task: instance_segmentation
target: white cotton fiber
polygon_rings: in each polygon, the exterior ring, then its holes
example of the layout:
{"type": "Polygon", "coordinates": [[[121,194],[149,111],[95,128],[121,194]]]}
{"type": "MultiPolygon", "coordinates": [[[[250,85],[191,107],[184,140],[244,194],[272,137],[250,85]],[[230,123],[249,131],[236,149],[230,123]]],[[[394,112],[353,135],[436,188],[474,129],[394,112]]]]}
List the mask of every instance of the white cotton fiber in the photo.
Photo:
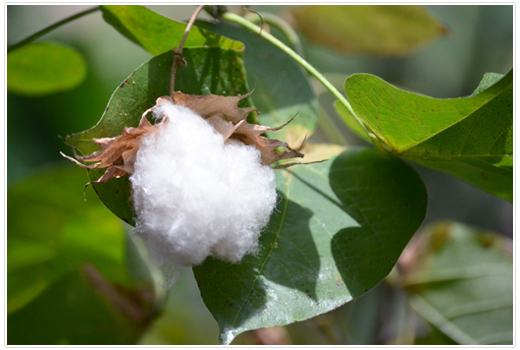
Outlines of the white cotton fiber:
{"type": "Polygon", "coordinates": [[[206,257],[211,256],[234,263],[239,262],[245,254],[257,252],[259,235],[268,222],[276,202],[275,174],[272,168],[261,163],[260,153],[255,147],[246,145],[236,140],[228,140],[224,143],[222,135],[216,132],[211,125],[190,109],[169,103],[163,103],[154,110],[155,117],[165,114],[169,117],[157,131],[144,137],[138,152],[133,174],[130,178],[133,191],[133,202],[136,214],[136,233],[144,239],[153,261],[166,272],[171,283],[181,266],[196,265],[202,263],[206,257]]]}

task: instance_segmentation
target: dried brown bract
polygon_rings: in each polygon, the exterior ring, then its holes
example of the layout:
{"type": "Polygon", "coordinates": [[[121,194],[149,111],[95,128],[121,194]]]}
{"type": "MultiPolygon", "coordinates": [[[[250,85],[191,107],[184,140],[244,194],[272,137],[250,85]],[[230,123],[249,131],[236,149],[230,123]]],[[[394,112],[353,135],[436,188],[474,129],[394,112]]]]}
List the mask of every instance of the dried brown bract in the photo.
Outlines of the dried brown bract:
{"type": "MultiPolygon", "coordinates": [[[[118,178],[124,175],[133,173],[135,160],[143,136],[158,129],[161,124],[167,122],[168,116],[160,116],[160,121],[153,126],[146,118],[146,114],[161,104],[168,103],[182,105],[192,110],[210,123],[216,131],[223,135],[224,139],[236,139],[247,145],[255,146],[261,153],[262,164],[269,165],[282,159],[303,157],[303,154],[293,149],[285,142],[260,136],[266,132],[279,130],[286,126],[292,119],[288,123],[276,128],[247,123],[246,117],[256,108],[238,108],[239,101],[248,97],[251,93],[241,96],[231,96],[209,95],[204,96],[184,94],[180,92],[174,92],[173,99],[169,96],[158,97],[155,106],[145,111],[137,128],[129,127],[124,128],[122,135],[116,137],[96,139],[91,140],[101,148],[90,155],[79,156],[74,152],[75,159],[60,152],[62,156],[74,162],[84,168],[91,169],[106,168],[105,174],[92,183],[103,183],[113,178],[118,178]],[[287,149],[281,152],[276,151],[280,147],[287,149]],[[95,163],[86,165],[79,161],[95,163]]],[[[286,167],[296,163],[279,166],[286,167]]]]}
{"type": "Polygon", "coordinates": [[[286,126],[292,119],[287,123],[279,127],[275,128],[253,124],[249,124],[246,120],[249,113],[255,110],[254,108],[238,108],[239,101],[248,97],[251,93],[241,96],[231,96],[209,95],[205,96],[191,95],[184,94],[180,92],[175,92],[173,96],[174,103],[188,107],[205,119],[218,131],[227,139],[232,138],[239,140],[246,144],[255,146],[261,153],[262,162],[267,166],[279,160],[288,158],[303,157],[303,154],[293,149],[285,142],[260,136],[266,132],[279,130],[286,126]],[[281,152],[275,152],[278,147],[283,147],[288,150],[281,152]]]}
{"type": "Polygon", "coordinates": [[[105,174],[95,181],[89,182],[86,186],[92,183],[102,183],[106,182],[112,178],[118,178],[126,174],[132,174],[134,171],[134,165],[137,153],[143,136],[150,132],[152,132],[158,128],[160,124],[153,125],[147,120],[144,114],[137,128],[129,127],[124,128],[122,135],[110,138],[92,139],[95,144],[100,146],[100,150],[96,151],[89,155],[83,156],[78,156],[73,148],[75,159],[60,152],[62,156],[72,161],[81,167],[89,169],[106,168],[105,174]],[[86,165],[78,161],[89,162],[94,162],[94,164],[86,165]]]}

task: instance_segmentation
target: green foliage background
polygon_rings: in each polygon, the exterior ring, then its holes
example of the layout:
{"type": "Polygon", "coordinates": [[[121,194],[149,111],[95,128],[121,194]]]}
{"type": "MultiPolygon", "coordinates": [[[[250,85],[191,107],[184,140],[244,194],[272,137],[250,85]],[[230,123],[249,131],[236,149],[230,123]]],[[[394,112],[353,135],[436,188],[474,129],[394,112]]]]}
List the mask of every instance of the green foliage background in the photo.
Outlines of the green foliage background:
{"type": "MultiPolygon", "coordinates": [[[[44,169],[67,163],[59,155],[59,151],[69,152],[58,136],[89,128],[99,120],[114,89],[137,67],[150,58],[149,54],[124,38],[104,22],[98,12],[70,24],[44,37],[75,47],[85,56],[88,69],[86,79],[77,89],[45,97],[25,97],[8,93],[7,163],[8,189],[16,188],[32,175],[40,173],[44,169]]],[[[347,75],[361,72],[377,75],[393,85],[438,98],[469,96],[487,72],[507,74],[512,64],[512,6],[428,6],[428,10],[449,29],[450,35],[429,43],[413,54],[404,58],[352,57],[303,41],[306,58],[342,91],[347,75]]],[[[329,344],[333,342],[367,344],[406,341],[406,325],[413,312],[409,311],[399,291],[389,291],[387,284],[381,284],[371,292],[331,313],[287,327],[295,344],[329,344]],[[378,328],[373,321],[382,315],[387,324],[397,325],[386,329],[378,328]]],[[[429,195],[429,206],[425,223],[448,219],[512,236],[512,205],[449,175],[414,165],[425,181],[429,195]]],[[[137,341],[142,344],[213,344],[218,340],[218,327],[199,296],[191,271],[184,271],[182,277],[168,297],[165,312],[137,341]]],[[[81,6],[10,6],[8,10],[7,36],[9,42],[14,42],[50,23],[81,10],[81,6]]],[[[346,128],[339,118],[335,117],[334,98],[316,85],[322,113],[332,116],[328,126],[322,122],[312,140],[320,142],[333,138],[339,144],[368,146],[364,140],[346,128]],[[329,131],[335,129],[340,131],[335,135],[329,131]]],[[[194,6],[149,6],[152,10],[176,20],[186,20],[194,10],[194,6]]],[[[39,264],[49,279],[58,279],[61,286],[85,277],[80,273],[69,270],[65,271],[39,264]]],[[[76,187],[78,200],[82,195],[82,186],[72,187],[65,184],[54,186],[57,199],[61,196],[59,190],[66,191],[68,197],[76,187]]],[[[135,335],[124,335],[117,340],[101,337],[100,343],[134,343],[135,335]]],[[[252,6],[253,10],[280,13],[287,11],[287,7],[269,6],[252,6]]],[[[43,184],[27,190],[35,199],[47,196],[43,184]]],[[[8,200],[9,215],[18,216],[24,205],[8,200]]],[[[77,184],[88,179],[81,169],[69,169],[77,184]]],[[[425,341],[430,343],[450,341],[432,331],[425,341]]],[[[140,277],[129,280],[124,276],[118,282],[127,287],[139,285],[140,277]]],[[[125,227],[114,218],[109,223],[118,227],[119,239],[123,239],[125,227]]],[[[32,294],[43,281],[35,279],[34,284],[20,287],[32,294]]],[[[250,343],[255,341],[248,333],[238,337],[235,343],[250,343]]],[[[50,289],[43,300],[55,300],[60,297],[50,289]]],[[[40,224],[34,218],[23,223],[24,227],[35,227],[40,224]]],[[[100,205],[101,217],[111,219],[108,210],[100,205]]],[[[98,201],[89,189],[89,206],[98,201]]],[[[96,294],[84,297],[97,306],[96,294]]],[[[41,247],[43,263],[51,254],[41,247]]],[[[112,269],[121,269],[124,262],[119,259],[112,269]]],[[[119,322],[106,321],[116,332],[119,322]]],[[[141,329],[141,323],[135,322],[132,329],[141,329]]],[[[273,28],[272,33],[284,40],[277,30],[273,28]]],[[[39,306],[33,304],[33,316],[39,306]]],[[[102,220],[95,214],[91,220],[102,220]]],[[[35,336],[34,343],[43,340],[35,336]]],[[[79,304],[78,312],[85,312],[79,304]]],[[[16,317],[11,323],[16,327],[16,317]]],[[[36,322],[34,327],[44,327],[36,322]]],[[[81,342],[83,338],[71,338],[81,342]]]]}

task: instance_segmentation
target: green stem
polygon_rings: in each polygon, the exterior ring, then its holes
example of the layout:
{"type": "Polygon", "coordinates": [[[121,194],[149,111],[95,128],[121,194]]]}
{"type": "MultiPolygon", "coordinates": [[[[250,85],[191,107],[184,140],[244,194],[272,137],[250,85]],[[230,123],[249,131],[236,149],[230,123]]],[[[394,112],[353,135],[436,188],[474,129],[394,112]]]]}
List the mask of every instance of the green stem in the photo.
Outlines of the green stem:
{"type": "Polygon", "coordinates": [[[46,34],[55,29],[76,19],[96,11],[99,10],[99,7],[96,7],[89,9],[67,18],[54,24],[49,26],[30,36],[8,47],[7,50],[8,53],[34,41],[46,34]]]}
{"type": "Polygon", "coordinates": [[[303,58],[303,48],[300,40],[297,34],[293,28],[284,20],[280,17],[276,15],[268,13],[262,13],[261,15],[247,14],[245,18],[255,24],[259,24],[262,20],[266,23],[271,25],[279,29],[286,37],[293,47],[295,52],[303,58]]]}
{"type": "Polygon", "coordinates": [[[225,20],[239,24],[245,28],[259,35],[276,46],[290,57],[305,69],[326,87],[349,111],[355,118],[372,140],[376,147],[381,150],[387,152],[387,151],[376,136],[366,128],[365,124],[361,121],[346,98],[318,71],[298,54],[276,38],[241,16],[235,14],[230,12],[225,12],[220,16],[225,20]]]}

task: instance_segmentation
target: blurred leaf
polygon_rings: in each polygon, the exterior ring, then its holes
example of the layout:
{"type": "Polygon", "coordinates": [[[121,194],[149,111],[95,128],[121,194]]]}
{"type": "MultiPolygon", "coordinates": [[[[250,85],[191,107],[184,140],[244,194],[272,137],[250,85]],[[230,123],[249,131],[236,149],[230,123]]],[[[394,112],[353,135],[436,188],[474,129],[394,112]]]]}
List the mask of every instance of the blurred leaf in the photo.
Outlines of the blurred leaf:
{"type": "Polygon", "coordinates": [[[204,302],[219,324],[222,344],[229,344],[236,335],[247,330],[286,324],[303,320],[330,311],[363,294],[379,283],[391,270],[408,241],[422,222],[426,211],[426,191],[422,181],[415,171],[399,159],[385,157],[375,150],[358,149],[348,151],[327,162],[297,167],[276,174],[280,200],[276,211],[260,239],[261,248],[257,256],[246,256],[239,265],[208,259],[194,270],[204,302]]]}
{"type": "Polygon", "coordinates": [[[82,56],[75,49],[61,44],[49,43],[32,43],[7,53],[7,87],[9,92],[25,95],[34,96],[46,95],[72,89],[79,85],[85,78],[87,69],[86,64],[82,56]]]}
{"type": "Polygon", "coordinates": [[[363,128],[360,124],[344,105],[339,101],[335,101],[334,105],[338,113],[343,120],[348,126],[348,127],[366,141],[372,144],[372,141],[363,128]]]}
{"type": "Polygon", "coordinates": [[[8,215],[9,229],[7,237],[7,290],[8,344],[103,344],[134,343],[152,316],[152,305],[154,298],[149,285],[141,284],[137,289],[130,281],[125,264],[125,237],[120,222],[95,199],[91,191],[87,192],[89,200],[83,201],[81,190],[86,178],[82,171],[72,166],[48,169],[14,186],[8,193],[8,215]]]}
{"type": "MultiPolygon", "coordinates": [[[[177,22],[162,16],[142,6],[134,5],[101,5],[100,8],[103,14],[104,20],[111,25],[118,31],[128,39],[142,47],[152,55],[157,55],[173,49],[173,47],[178,46],[182,38],[186,27],[185,23],[177,22]]],[[[201,29],[196,27],[193,27],[185,43],[185,47],[221,47],[240,51],[243,50],[243,44],[201,29]]]]}
{"type": "MultiPolygon", "coordinates": [[[[156,269],[152,262],[149,259],[145,244],[137,235],[132,234],[131,230],[127,229],[125,233],[125,262],[130,278],[135,285],[140,287],[153,286],[159,288],[161,288],[155,285],[156,281],[159,282],[156,278],[156,269]]],[[[132,227],[127,225],[128,229],[132,227]]]]}
{"type": "Polygon", "coordinates": [[[295,345],[372,345],[381,344],[381,336],[379,330],[381,326],[381,319],[384,314],[381,310],[383,305],[391,305],[392,301],[393,293],[389,291],[388,285],[382,282],[368,292],[358,298],[352,300],[339,308],[322,315],[304,321],[291,324],[286,327],[295,345]]]}
{"type": "Polygon", "coordinates": [[[436,38],[447,31],[445,27],[435,20],[422,6],[398,5],[337,5],[333,6],[314,5],[298,7],[291,12],[295,26],[310,40],[319,45],[323,45],[347,54],[388,56],[403,56],[411,53],[423,44],[436,38]]]}
{"type": "MultiPolygon", "coordinates": [[[[211,23],[196,21],[197,26],[242,42],[247,46],[244,52],[244,63],[247,74],[248,84],[255,89],[252,99],[259,112],[258,120],[261,125],[276,126],[282,125],[296,115],[295,119],[286,127],[278,132],[275,138],[285,140],[292,146],[297,147],[302,143],[306,135],[310,136],[316,128],[319,114],[317,98],[308,80],[306,72],[289,57],[272,44],[268,42],[256,34],[242,28],[222,23],[211,23]]],[[[273,133],[267,133],[268,137],[274,137],[273,133]]]]}
{"type": "Polygon", "coordinates": [[[512,241],[497,234],[478,230],[458,223],[440,223],[426,230],[417,243],[412,256],[404,265],[403,285],[410,293],[410,302],[417,312],[441,331],[460,344],[471,345],[498,345],[513,344],[513,272],[512,241]]]}
{"type": "Polygon", "coordinates": [[[371,131],[395,153],[421,164],[436,169],[446,171],[465,180],[482,189],[512,202],[513,196],[513,119],[512,110],[513,94],[512,70],[498,82],[496,75],[484,79],[480,86],[490,86],[486,89],[477,88],[478,94],[462,98],[438,99],[403,91],[374,76],[366,74],[356,74],[348,78],[345,83],[345,90],[353,109],[371,131]]]}
{"type": "Polygon", "coordinates": [[[432,329],[427,335],[419,337],[415,339],[414,345],[459,345],[455,342],[445,334],[440,331],[434,327],[428,327],[432,329]]]}
{"type": "MultiPolygon", "coordinates": [[[[157,98],[169,94],[170,72],[174,53],[170,51],[153,58],[139,67],[115,90],[103,115],[97,125],[86,131],[68,136],[65,141],[69,145],[77,148],[84,154],[89,154],[96,150],[97,146],[92,142],[92,138],[120,136],[125,126],[137,126],[143,112],[154,105],[157,98]]],[[[195,48],[183,50],[183,55],[188,64],[178,68],[175,86],[176,90],[189,94],[205,95],[210,94],[234,95],[245,94],[249,91],[245,81],[243,66],[240,52],[221,48],[195,48]]],[[[131,187],[127,175],[118,179],[112,179],[106,183],[93,184],[93,186],[103,203],[115,214],[129,224],[134,225],[134,217],[133,208],[129,200],[131,187]]],[[[104,173],[105,169],[97,169],[89,171],[89,176],[92,181],[98,178],[104,173]]]]}
{"type": "MultiPolygon", "coordinates": [[[[7,340],[9,345],[72,345],[76,344],[87,345],[109,345],[134,344],[146,325],[146,319],[140,319],[137,314],[132,318],[113,307],[102,291],[93,289],[92,283],[85,274],[76,269],[61,277],[51,286],[37,298],[24,308],[10,315],[7,320],[7,340]]],[[[122,304],[127,300],[119,299],[122,304]]],[[[113,292],[118,292],[114,288],[113,292]]]]}
{"type": "Polygon", "coordinates": [[[9,228],[7,238],[7,308],[8,314],[22,307],[37,296],[55,280],[87,262],[94,264],[111,281],[123,284],[128,282],[124,266],[124,235],[119,221],[115,218],[89,194],[90,200],[84,202],[81,194],[83,185],[87,179],[78,168],[68,167],[47,170],[18,184],[8,192],[8,216],[9,228]]]}
{"type": "Polygon", "coordinates": [[[173,287],[169,290],[164,310],[154,321],[139,340],[138,345],[218,345],[218,327],[213,317],[204,305],[200,295],[199,289],[193,275],[191,268],[185,268],[180,271],[180,278],[175,283],[173,287]]]}

